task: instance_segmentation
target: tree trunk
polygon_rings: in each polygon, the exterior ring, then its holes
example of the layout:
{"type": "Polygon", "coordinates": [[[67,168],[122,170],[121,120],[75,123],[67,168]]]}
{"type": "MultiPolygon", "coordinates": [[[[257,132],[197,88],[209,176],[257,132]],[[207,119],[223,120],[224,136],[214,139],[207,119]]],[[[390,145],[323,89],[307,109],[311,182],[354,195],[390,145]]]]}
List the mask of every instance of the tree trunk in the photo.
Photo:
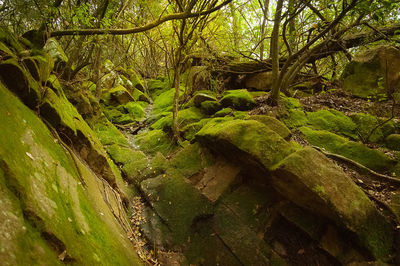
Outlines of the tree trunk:
{"type": "Polygon", "coordinates": [[[283,0],[278,0],[275,14],[273,31],[271,37],[270,52],[272,64],[272,86],[271,95],[269,96],[268,103],[273,106],[276,106],[278,102],[279,90],[279,82],[278,84],[279,78],[279,28],[281,20],[281,16],[283,3],[283,0]]]}

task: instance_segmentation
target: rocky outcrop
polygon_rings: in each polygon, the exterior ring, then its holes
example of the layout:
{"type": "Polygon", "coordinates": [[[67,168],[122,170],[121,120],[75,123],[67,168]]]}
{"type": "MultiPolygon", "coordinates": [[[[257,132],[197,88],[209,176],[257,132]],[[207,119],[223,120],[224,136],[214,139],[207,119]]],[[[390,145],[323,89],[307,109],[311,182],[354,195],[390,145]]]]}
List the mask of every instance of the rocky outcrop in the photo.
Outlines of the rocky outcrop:
{"type": "Polygon", "coordinates": [[[391,97],[391,94],[400,90],[400,52],[397,48],[390,46],[380,46],[366,51],[356,56],[346,67],[342,75],[344,88],[356,96],[364,98],[374,97],[376,98],[391,97]]]}

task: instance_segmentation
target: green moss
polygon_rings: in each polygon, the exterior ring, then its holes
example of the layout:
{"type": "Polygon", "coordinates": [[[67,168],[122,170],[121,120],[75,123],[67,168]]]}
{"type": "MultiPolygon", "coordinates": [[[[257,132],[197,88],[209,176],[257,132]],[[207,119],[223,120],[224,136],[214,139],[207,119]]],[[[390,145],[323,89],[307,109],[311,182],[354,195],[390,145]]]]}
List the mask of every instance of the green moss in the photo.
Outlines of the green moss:
{"type": "Polygon", "coordinates": [[[391,134],[385,139],[386,145],[389,148],[393,150],[400,151],[400,134],[391,134]]]}
{"type": "Polygon", "coordinates": [[[161,130],[153,130],[136,136],[135,141],[135,142],[139,147],[141,150],[147,153],[152,154],[157,154],[155,153],[160,152],[164,155],[165,155],[171,152],[175,149],[175,146],[171,139],[161,130]]]}
{"type": "Polygon", "coordinates": [[[96,134],[100,140],[103,146],[104,145],[109,145],[113,144],[128,145],[128,143],[126,139],[120,131],[111,123],[107,120],[106,121],[95,124],[93,128],[96,134]]]}
{"type": "Polygon", "coordinates": [[[342,74],[343,84],[344,89],[350,91],[354,95],[363,98],[367,98],[371,96],[376,96],[379,94],[385,93],[383,86],[379,86],[379,77],[382,76],[380,69],[381,69],[378,62],[371,63],[359,62],[353,61],[346,65],[345,69],[342,74]]]}
{"type": "Polygon", "coordinates": [[[356,124],[348,117],[342,113],[338,111],[334,110],[320,110],[316,112],[308,112],[307,117],[310,125],[317,129],[325,130],[330,131],[337,134],[350,137],[357,140],[357,136],[355,133],[356,128],[356,124]]]}
{"type": "Polygon", "coordinates": [[[130,102],[123,106],[123,107],[131,116],[131,117],[137,121],[140,121],[144,119],[146,115],[145,111],[144,111],[142,102],[130,102]]]}
{"type": "Polygon", "coordinates": [[[148,102],[149,104],[150,100],[149,97],[144,93],[136,88],[133,90],[132,97],[133,97],[135,101],[139,101],[148,102]]]}
{"type": "Polygon", "coordinates": [[[391,169],[394,165],[394,161],[387,156],[383,153],[377,150],[371,149],[360,143],[349,141],[342,137],[324,130],[318,131],[305,127],[298,129],[303,133],[305,137],[311,144],[325,149],[330,152],[335,153],[356,161],[365,166],[376,171],[387,171],[391,169]]]}
{"type": "MultiPolygon", "coordinates": [[[[92,256],[95,252],[99,260],[106,264],[117,263],[123,265],[137,264],[138,260],[132,251],[129,242],[123,237],[119,237],[122,230],[114,219],[102,197],[97,185],[96,176],[83,164],[77,159],[73,160],[70,155],[54,138],[42,121],[36,117],[34,113],[26,107],[0,83],[0,122],[6,126],[0,132],[0,157],[2,173],[7,178],[7,184],[17,196],[21,207],[24,212],[24,220],[26,231],[12,243],[17,244],[18,255],[22,255],[21,261],[29,264],[45,260],[45,264],[54,261],[62,250],[49,255],[50,245],[44,241],[42,231],[50,233],[65,244],[68,255],[74,259],[77,264],[94,264],[99,263],[92,256]],[[83,189],[83,181],[86,185],[83,189]],[[84,205],[85,209],[80,207],[84,205]]],[[[23,228],[14,223],[18,230],[23,228]]]]}
{"type": "Polygon", "coordinates": [[[228,107],[229,108],[223,108],[223,109],[219,111],[214,114],[214,117],[223,117],[228,116],[232,114],[233,114],[233,110],[232,109],[228,107]]]}
{"type": "Polygon", "coordinates": [[[173,116],[172,112],[168,112],[168,115],[162,117],[156,121],[156,122],[151,125],[151,129],[153,129],[162,130],[166,132],[170,130],[171,130],[172,126],[173,116]]]}
{"type": "Polygon", "coordinates": [[[215,101],[203,101],[202,103],[201,101],[200,107],[203,112],[208,115],[211,115],[215,113],[220,110],[221,110],[222,106],[219,102],[215,101]]]}
{"type": "Polygon", "coordinates": [[[147,158],[143,152],[134,150],[130,148],[124,147],[118,146],[120,145],[113,144],[106,149],[110,156],[116,164],[120,165],[122,171],[127,181],[131,183],[135,183],[139,184],[143,177],[142,175],[144,171],[148,166],[149,162],[147,158]]]}
{"type": "Polygon", "coordinates": [[[207,90],[203,90],[201,91],[197,91],[195,94],[192,99],[194,104],[196,107],[200,107],[203,102],[207,101],[211,101],[216,102],[217,100],[216,95],[214,92],[207,90]]]}
{"type": "Polygon", "coordinates": [[[284,107],[288,109],[303,109],[303,107],[299,100],[298,99],[284,96],[282,96],[281,98],[280,96],[281,105],[282,103],[284,107]]]}
{"type": "Polygon", "coordinates": [[[265,95],[268,93],[264,91],[252,91],[250,92],[249,92],[252,97],[254,98],[265,95]]]}
{"type": "Polygon", "coordinates": [[[186,146],[174,156],[170,163],[172,167],[173,167],[178,171],[184,176],[188,178],[195,174],[201,170],[208,166],[213,162],[213,158],[209,152],[203,148],[197,143],[193,144],[190,144],[186,146]]]}
{"type": "Polygon", "coordinates": [[[296,109],[292,109],[288,111],[285,114],[280,117],[280,120],[289,128],[296,128],[304,126],[308,124],[308,121],[306,113],[302,110],[296,109]]]}
{"type": "Polygon", "coordinates": [[[208,200],[196,189],[191,184],[186,181],[184,177],[175,170],[168,170],[165,175],[159,176],[155,178],[151,178],[146,180],[141,183],[141,187],[147,199],[160,217],[166,222],[173,235],[174,244],[179,245],[187,241],[191,232],[191,228],[196,218],[212,214],[212,207],[208,200]]]}
{"type": "Polygon", "coordinates": [[[134,101],[134,99],[130,93],[128,92],[126,88],[121,85],[118,85],[118,86],[111,89],[103,93],[102,97],[101,98],[101,102],[108,106],[111,105],[116,106],[121,104],[125,104],[131,101],[134,101]]]}
{"type": "Polygon", "coordinates": [[[252,109],[255,105],[255,102],[253,98],[247,90],[243,89],[239,90],[233,90],[225,91],[222,98],[221,99],[221,104],[225,107],[231,107],[238,110],[248,110],[252,109]]]}
{"type": "Polygon", "coordinates": [[[287,139],[291,136],[291,132],[290,131],[283,123],[276,119],[270,116],[264,115],[252,115],[247,118],[247,119],[259,121],[260,122],[267,126],[274,131],[279,134],[282,138],[287,139]]]}
{"type": "Polygon", "coordinates": [[[153,99],[160,95],[162,93],[172,88],[171,87],[169,80],[166,78],[161,78],[159,79],[151,79],[147,81],[148,90],[150,94],[153,99]]]}
{"type": "Polygon", "coordinates": [[[257,121],[249,120],[234,120],[222,122],[218,118],[212,120],[208,123],[196,134],[196,138],[210,147],[228,156],[234,156],[239,159],[242,155],[251,157],[257,161],[263,164],[265,168],[269,169],[274,165],[291,153],[295,151],[294,147],[265,125],[257,121]]]}
{"type": "Polygon", "coordinates": [[[182,128],[180,131],[183,135],[185,139],[190,140],[192,140],[197,132],[207,123],[211,120],[210,118],[206,118],[194,123],[189,124],[182,128]]]}
{"type": "MultiPolygon", "coordinates": [[[[154,99],[153,106],[153,112],[154,114],[158,114],[162,112],[171,111],[172,111],[174,95],[175,93],[175,88],[172,88],[162,93],[154,99]]],[[[183,91],[181,89],[180,95],[184,94],[183,93],[183,91]]]]}
{"type": "MultiPolygon", "coordinates": [[[[201,111],[201,110],[195,107],[191,107],[186,109],[178,111],[178,115],[177,122],[179,127],[184,127],[189,124],[200,120],[205,116],[201,111]]],[[[163,130],[167,132],[167,131],[171,130],[172,126],[173,117],[172,113],[169,113],[168,115],[161,118],[157,121],[150,127],[153,129],[159,129],[163,130]]]]}
{"type": "Polygon", "coordinates": [[[379,123],[379,121],[376,117],[369,114],[359,113],[355,114],[354,113],[351,117],[354,122],[355,122],[356,126],[356,132],[362,139],[366,140],[370,133],[374,130],[374,131],[370,137],[369,136],[369,141],[376,143],[379,143],[383,141],[385,137],[382,131],[381,127],[376,129],[376,127],[379,123]]]}

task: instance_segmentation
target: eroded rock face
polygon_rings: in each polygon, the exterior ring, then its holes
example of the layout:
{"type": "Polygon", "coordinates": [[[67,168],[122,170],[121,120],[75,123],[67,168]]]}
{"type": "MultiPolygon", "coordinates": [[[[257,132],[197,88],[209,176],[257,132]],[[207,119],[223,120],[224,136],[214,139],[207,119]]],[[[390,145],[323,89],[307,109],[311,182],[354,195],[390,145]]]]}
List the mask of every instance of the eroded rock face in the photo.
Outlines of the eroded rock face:
{"type": "Polygon", "coordinates": [[[354,95],[363,98],[389,96],[394,92],[399,92],[400,86],[400,51],[394,47],[388,46],[379,46],[375,48],[364,52],[355,57],[346,67],[342,75],[344,88],[349,91],[354,95]]]}
{"type": "Polygon", "coordinates": [[[358,236],[360,242],[372,253],[375,258],[383,260],[387,260],[392,251],[393,241],[393,232],[389,223],[378,212],[373,204],[358,186],[353,183],[351,179],[334,164],[321,153],[309,147],[290,155],[282,161],[274,172],[272,180],[275,188],[283,195],[299,205],[311,211],[333,220],[339,225],[343,225],[358,236]]]}

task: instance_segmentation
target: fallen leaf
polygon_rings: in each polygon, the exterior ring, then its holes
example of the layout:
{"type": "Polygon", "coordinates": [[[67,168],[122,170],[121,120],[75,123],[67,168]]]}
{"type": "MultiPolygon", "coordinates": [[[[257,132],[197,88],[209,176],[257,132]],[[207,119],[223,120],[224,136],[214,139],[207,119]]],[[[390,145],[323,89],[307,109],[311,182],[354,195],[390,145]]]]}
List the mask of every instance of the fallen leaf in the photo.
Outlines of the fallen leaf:
{"type": "Polygon", "coordinates": [[[26,152],[26,155],[33,160],[34,160],[34,157],[28,152],[26,152]]]}

